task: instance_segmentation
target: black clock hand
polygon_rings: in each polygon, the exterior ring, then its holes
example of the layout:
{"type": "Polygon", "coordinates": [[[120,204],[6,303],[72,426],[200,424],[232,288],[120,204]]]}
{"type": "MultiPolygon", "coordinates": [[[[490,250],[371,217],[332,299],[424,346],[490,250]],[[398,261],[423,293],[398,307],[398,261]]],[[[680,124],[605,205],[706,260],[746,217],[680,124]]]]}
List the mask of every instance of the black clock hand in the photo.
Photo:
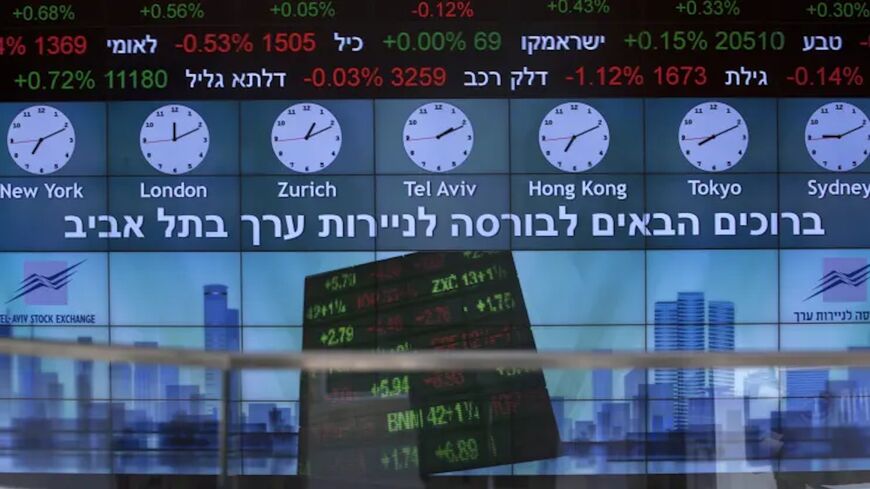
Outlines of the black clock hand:
{"type": "Polygon", "coordinates": [[[172,140],[174,143],[177,139],[177,125],[174,121],[173,123],[173,127],[172,140]]]}
{"type": "Polygon", "coordinates": [[[46,140],[54,136],[59,134],[65,130],[67,128],[65,127],[64,127],[42,138],[44,140],[46,140]]]}
{"type": "Polygon", "coordinates": [[[601,127],[601,124],[598,125],[586,130],[572,136],[564,151],[566,153],[569,151],[576,139],[597,129],[601,127]]]}
{"type": "Polygon", "coordinates": [[[565,153],[567,153],[570,149],[575,141],[579,136],[577,135],[573,135],[570,139],[564,150],[565,153]]]}
{"type": "Polygon", "coordinates": [[[462,123],[460,126],[456,127],[452,127],[448,129],[436,136],[435,135],[435,139],[439,140],[443,137],[461,129],[465,127],[466,123],[464,119],[462,123]]]}
{"type": "Polygon", "coordinates": [[[454,132],[460,128],[456,128],[452,127],[444,131],[435,137],[435,138],[440,140],[441,138],[454,132]]]}
{"type": "Polygon", "coordinates": [[[711,136],[698,143],[699,147],[700,146],[704,145],[713,140],[714,140],[720,136],[723,135],[740,127],[740,123],[735,125],[725,130],[711,136]]]}
{"type": "Polygon", "coordinates": [[[65,127],[64,127],[46,136],[39,138],[31,154],[34,155],[44,141],[62,132],[67,128],[65,127]]]}
{"type": "Polygon", "coordinates": [[[183,134],[178,136],[175,140],[176,141],[180,140],[185,137],[198,131],[201,127],[198,127],[194,129],[183,134]]]}
{"type": "Polygon", "coordinates": [[[327,127],[316,132],[310,134],[305,138],[307,139],[311,139],[318,135],[327,131],[335,127],[331,125],[327,127]]]}
{"type": "Polygon", "coordinates": [[[855,132],[863,128],[867,124],[862,124],[862,125],[844,133],[837,135],[823,135],[822,138],[827,139],[841,139],[846,136],[855,132]]]}
{"type": "Polygon", "coordinates": [[[311,135],[312,137],[312,132],[316,126],[316,122],[313,122],[310,127],[303,139],[306,140],[310,139],[311,135]]]}

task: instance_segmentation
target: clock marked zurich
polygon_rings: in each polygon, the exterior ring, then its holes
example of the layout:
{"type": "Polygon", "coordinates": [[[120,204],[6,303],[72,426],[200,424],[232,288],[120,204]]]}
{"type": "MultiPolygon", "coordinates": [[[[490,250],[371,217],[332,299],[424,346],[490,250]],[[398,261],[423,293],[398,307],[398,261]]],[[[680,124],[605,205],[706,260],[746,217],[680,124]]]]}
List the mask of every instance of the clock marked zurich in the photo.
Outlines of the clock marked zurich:
{"type": "Polygon", "coordinates": [[[474,132],[471,122],[463,111],[452,104],[440,102],[432,102],[424,105],[414,110],[407,120],[404,129],[403,138],[405,151],[413,162],[422,169],[432,172],[446,172],[456,168],[465,162],[473,149],[474,141],[474,132]]]}
{"type": "Polygon", "coordinates": [[[563,171],[576,173],[588,171],[599,164],[607,154],[610,144],[610,132],[606,119],[594,108],[586,104],[575,102],[562,104],[552,109],[544,118],[541,124],[539,134],[539,145],[542,152],[551,165],[563,171]]]}
{"type": "Polygon", "coordinates": [[[337,119],[331,111],[317,104],[309,103],[299,103],[289,107],[278,116],[273,126],[271,137],[272,148],[277,158],[290,170],[303,173],[313,173],[323,170],[333,163],[341,150],[342,142],[342,129],[337,119]]]}
{"type": "Polygon", "coordinates": [[[708,172],[720,172],[728,170],[737,165],[745,155],[749,145],[749,130],[741,114],[734,108],[727,104],[719,102],[705,102],[691,109],[684,118],[679,128],[679,144],[683,155],[693,166],[708,172]]]}
{"type": "Polygon", "coordinates": [[[833,102],[825,105],[816,110],[806,125],[805,138],[806,148],[811,156],[818,165],[830,171],[839,172],[846,172],[854,169],[863,164],[870,155],[870,125],[866,114],[859,108],[851,104],[840,102],[833,102]]]}
{"type": "Polygon", "coordinates": [[[200,165],[208,152],[210,141],[209,129],[205,121],[195,110],[183,105],[171,104],[159,108],[150,114],[143,123],[140,133],[140,147],[143,155],[152,167],[163,173],[173,175],[186,174],[200,165]]]}
{"type": "Polygon", "coordinates": [[[76,140],[74,127],[66,115],[59,110],[49,106],[39,105],[30,107],[22,111],[13,119],[8,131],[7,146],[12,158],[20,168],[32,174],[45,175],[58,171],[68,163],[75,149],[76,140]]]}

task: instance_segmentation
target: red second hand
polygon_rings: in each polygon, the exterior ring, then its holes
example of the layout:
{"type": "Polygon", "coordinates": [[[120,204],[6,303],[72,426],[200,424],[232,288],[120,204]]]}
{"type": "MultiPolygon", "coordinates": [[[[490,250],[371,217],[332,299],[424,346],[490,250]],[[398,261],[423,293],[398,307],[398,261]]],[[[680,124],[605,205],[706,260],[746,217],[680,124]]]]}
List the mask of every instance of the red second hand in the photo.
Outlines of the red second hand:
{"type": "Polygon", "coordinates": [[[712,136],[707,136],[688,138],[683,139],[687,141],[700,140],[707,139],[713,136],[711,135],[712,136]]]}
{"type": "Polygon", "coordinates": [[[566,136],[568,137],[551,138],[547,138],[545,141],[545,142],[556,141],[572,139],[574,137],[572,136],[566,136]]]}
{"type": "Polygon", "coordinates": [[[291,138],[279,139],[275,141],[278,142],[296,141],[305,139],[305,136],[301,137],[291,138]]]}

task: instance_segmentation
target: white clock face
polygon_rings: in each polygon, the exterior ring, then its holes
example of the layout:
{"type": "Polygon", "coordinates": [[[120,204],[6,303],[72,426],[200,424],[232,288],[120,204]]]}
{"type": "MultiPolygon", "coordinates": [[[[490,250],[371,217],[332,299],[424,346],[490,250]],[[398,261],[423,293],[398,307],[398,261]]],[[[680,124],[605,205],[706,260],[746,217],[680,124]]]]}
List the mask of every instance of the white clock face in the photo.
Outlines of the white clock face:
{"type": "Polygon", "coordinates": [[[448,103],[434,102],[421,106],[412,113],[405,124],[403,138],[406,152],[413,162],[422,169],[432,172],[446,172],[454,169],[463,164],[471,153],[474,143],[474,131],[470,120],[460,109],[448,103]]]}
{"type": "Polygon", "coordinates": [[[822,167],[828,170],[838,172],[844,172],[852,170],[865,162],[870,154],[870,125],[864,112],[852,104],[836,102],[822,106],[812,115],[806,126],[806,146],[812,158],[822,167]]]}
{"type": "Polygon", "coordinates": [[[323,170],[335,161],[341,149],[342,141],[342,130],[336,117],[327,109],[319,105],[310,103],[299,103],[291,106],[280,114],[273,125],[271,138],[273,150],[280,161],[291,170],[304,173],[311,173],[323,170]]]}
{"type": "Polygon", "coordinates": [[[7,144],[11,156],[18,166],[27,172],[38,175],[45,175],[53,173],[64,167],[73,155],[76,140],[74,128],[67,116],[57,109],[49,106],[40,105],[30,107],[20,112],[11,123],[8,131],[7,144]]]}
{"type": "Polygon", "coordinates": [[[720,102],[706,102],[695,107],[686,114],[679,129],[679,143],[683,156],[695,167],[708,172],[721,172],[735,167],[745,155],[749,144],[749,130],[741,114],[731,106],[720,102]]]}
{"type": "Polygon", "coordinates": [[[182,105],[166,105],[152,112],[143,123],[140,133],[140,145],[142,153],[151,166],[164,174],[179,175],[192,171],[203,161],[209,149],[210,139],[208,127],[202,117],[194,110],[182,105]]]}
{"type": "Polygon", "coordinates": [[[607,153],[610,143],[610,131],[605,118],[591,106],[581,103],[572,102],[559,105],[547,114],[541,124],[539,134],[539,145],[544,156],[555,167],[566,172],[583,172],[591,169],[600,163],[607,153]]]}

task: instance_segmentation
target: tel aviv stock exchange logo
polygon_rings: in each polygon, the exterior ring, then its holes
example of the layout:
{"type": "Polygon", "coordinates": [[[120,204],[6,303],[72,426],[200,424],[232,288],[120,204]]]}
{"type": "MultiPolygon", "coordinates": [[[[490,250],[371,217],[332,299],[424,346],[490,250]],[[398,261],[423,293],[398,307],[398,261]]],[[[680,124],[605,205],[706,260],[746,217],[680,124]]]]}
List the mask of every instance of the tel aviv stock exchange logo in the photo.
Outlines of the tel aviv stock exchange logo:
{"type": "Polygon", "coordinates": [[[24,278],[15,292],[13,297],[7,301],[7,305],[22,298],[26,305],[45,306],[59,306],[68,304],[68,290],[67,286],[72,280],[79,266],[83,264],[85,259],[70,266],[66,261],[28,261],[24,263],[24,278]]]}
{"type": "Polygon", "coordinates": [[[870,277],[870,266],[867,259],[861,258],[826,258],[823,262],[823,274],[809,296],[805,301],[813,299],[821,295],[823,302],[837,303],[850,302],[863,302],[867,300],[867,282],[870,277]]]}

